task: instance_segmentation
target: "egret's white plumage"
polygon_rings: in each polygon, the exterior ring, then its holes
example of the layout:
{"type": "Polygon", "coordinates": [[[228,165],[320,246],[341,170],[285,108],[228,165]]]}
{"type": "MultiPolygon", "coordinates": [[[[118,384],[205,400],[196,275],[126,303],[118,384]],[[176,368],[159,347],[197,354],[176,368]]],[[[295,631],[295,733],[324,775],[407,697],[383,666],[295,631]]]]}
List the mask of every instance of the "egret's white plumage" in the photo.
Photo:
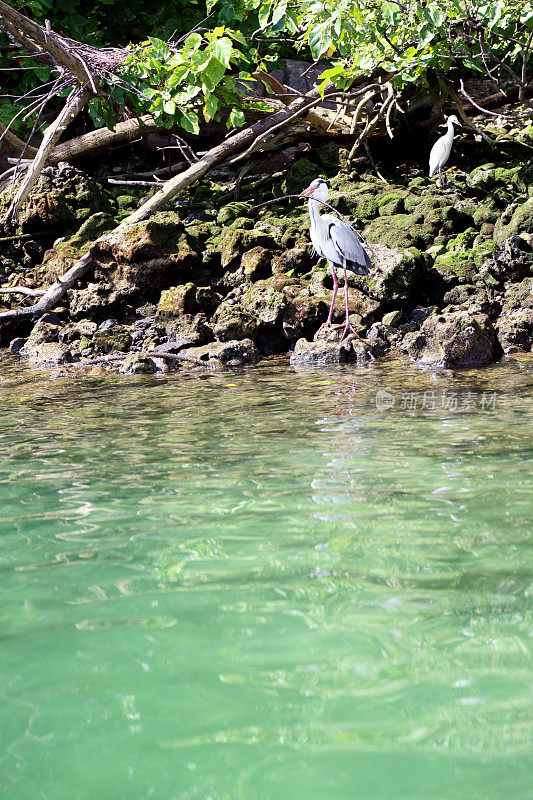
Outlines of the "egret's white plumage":
{"type": "Polygon", "coordinates": [[[432,177],[439,171],[439,185],[443,185],[442,174],[442,168],[447,162],[451,152],[454,135],[454,125],[460,125],[459,121],[455,115],[451,115],[447,121],[447,133],[436,141],[431,150],[429,162],[429,176],[432,177]]]}
{"type": "Polygon", "coordinates": [[[328,189],[326,183],[321,179],[316,179],[299,196],[309,198],[308,204],[310,220],[310,236],[315,252],[329,263],[332,274],[334,286],[334,292],[326,325],[331,325],[334,305],[338,289],[338,283],[336,273],[336,267],[343,266],[345,282],[345,306],[346,310],[345,335],[351,327],[349,321],[347,271],[348,269],[359,275],[368,275],[372,265],[371,259],[351,227],[337,217],[331,214],[320,214],[319,209],[320,201],[326,202],[328,197],[328,189]]]}

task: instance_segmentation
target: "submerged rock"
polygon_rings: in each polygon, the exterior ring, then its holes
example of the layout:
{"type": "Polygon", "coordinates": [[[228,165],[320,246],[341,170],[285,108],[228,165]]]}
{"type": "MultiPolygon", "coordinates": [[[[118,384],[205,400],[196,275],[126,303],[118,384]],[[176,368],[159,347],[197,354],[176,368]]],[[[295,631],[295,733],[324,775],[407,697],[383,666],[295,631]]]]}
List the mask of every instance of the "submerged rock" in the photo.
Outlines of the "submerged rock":
{"type": "Polygon", "coordinates": [[[120,372],[123,374],[152,374],[158,371],[158,367],[153,359],[149,357],[135,354],[134,353],[127,356],[120,366],[120,372]]]}
{"type": "Polygon", "coordinates": [[[208,363],[212,365],[240,366],[256,362],[260,360],[260,355],[258,350],[254,343],[249,339],[244,339],[240,341],[215,342],[199,347],[188,348],[181,351],[184,357],[188,357],[193,361],[200,361],[208,363]]]}

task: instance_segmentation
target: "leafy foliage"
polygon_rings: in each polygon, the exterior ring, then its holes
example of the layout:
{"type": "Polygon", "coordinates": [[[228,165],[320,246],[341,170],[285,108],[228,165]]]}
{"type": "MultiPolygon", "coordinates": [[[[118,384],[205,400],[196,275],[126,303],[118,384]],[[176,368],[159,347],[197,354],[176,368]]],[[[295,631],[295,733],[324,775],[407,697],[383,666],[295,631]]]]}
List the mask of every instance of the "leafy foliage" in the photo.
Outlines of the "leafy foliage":
{"type": "MultiPolygon", "coordinates": [[[[323,75],[324,81],[333,80],[341,89],[349,84],[354,75],[371,71],[379,66],[394,75],[395,88],[400,89],[410,83],[425,81],[430,70],[446,73],[453,67],[462,66],[485,73],[495,67],[508,75],[519,66],[533,23],[533,10],[529,0],[483,0],[473,3],[468,0],[393,0],[378,2],[374,0],[302,0],[297,4],[288,4],[287,0],[239,0],[235,5],[229,0],[211,0],[210,7],[217,7],[221,16],[229,23],[240,19],[247,13],[255,15],[261,34],[268,43],[284,33],[294,38],[295,46],[302,51],[308,50],[315,61],[332,56],[333,65],[323,75]]],[[[525,56],[531,61],[531,50],[525,56]]]]}
{"type": "MultiPolygon", "coordinates": [[[[356,75],[373,72],[378,66],[391,75],[396,91],[410,85],[427,83],[432,76],[443,82],[452,69],[483,74],[498,84],[508,79],[524,89],[532,56],[533,10],[529,0],[323,0],[299,0],[298,4],[287,0],[207,0],[206,10],[201,0],[171,0],[155,9],[140,0],[132,0],[125,5],[117,0],[94,0],[90,7],[78,0],[16,0],[16,5],[39,22],[50,19],[54,30],[95,45],[123,44],[132,38],[145,40],[132,47],[121,76],[108,86],[110,101],[98,99],[91,102],[90,112],[96,125],[114,125],[114,108],[123,107],[128,98],[139,113],[151,113],[162,126],[180,125],[185,131],[197,133],[201,118],[207,121],[219,119],[225,108],[229,127],[244,124],[242,80],[250,80],[253,71],[273,63],[282,48],[315,61],[327,59],[328,65],[322,75],[323,87],[331,80],[341,91],[349,87],[356,75]],[[207,14],[200,28],[193,28],[207,14]]],[[[35,84],[35,73],[6,73],[20,94],[35,84]]],[[[2,101],[2,117],[11,115],[13,104],[7,95],[2,101]]],[[[12,62],[0,55],[0,67],[12,62]]]]}
{"type": "Polygon", "coordinates": [[[138,110],[150,112],[163,126],[177,124],[187,132],[198,133],[200,120],[199,111],[207,122],[217,118],[222,107],[233,106],[227,122],[228,127],[244,124],[244,114],[238,107],[241,92],[237,87],[238,76],[246,78],[249,73],[241,67],[248,67],[248,59],[238,46],[245,47],[247,43],[241,33],[221,26],[204,34],[195,31],[187,36],[180,47],[171,47],[160,39],[151,38],[131,53],[125,66],[125,73],[128,80],[134,82],[141,94],[136,96],[135,100],[138,110]]]}

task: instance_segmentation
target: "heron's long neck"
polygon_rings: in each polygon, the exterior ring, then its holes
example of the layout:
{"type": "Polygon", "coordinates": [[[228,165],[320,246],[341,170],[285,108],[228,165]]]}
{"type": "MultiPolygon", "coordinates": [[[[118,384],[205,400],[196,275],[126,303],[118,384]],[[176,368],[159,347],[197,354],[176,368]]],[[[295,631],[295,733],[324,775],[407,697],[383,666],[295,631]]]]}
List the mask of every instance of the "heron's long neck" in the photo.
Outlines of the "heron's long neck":
{"type": "Polygon", "coordinates": [[[454,134],[454,125],[453,121],[449,120],[448,121],[448,130],[446,136],[449,141],[453,140],[454,134]]]}
{"type": "Polygon", "coordinates": [[[321,222],[321,216],[319,212],[319,207],[320,203],[315,200],[310,198],[308,202],[308,208],[310,219],[312,225],[318,228],[321,222]]]}

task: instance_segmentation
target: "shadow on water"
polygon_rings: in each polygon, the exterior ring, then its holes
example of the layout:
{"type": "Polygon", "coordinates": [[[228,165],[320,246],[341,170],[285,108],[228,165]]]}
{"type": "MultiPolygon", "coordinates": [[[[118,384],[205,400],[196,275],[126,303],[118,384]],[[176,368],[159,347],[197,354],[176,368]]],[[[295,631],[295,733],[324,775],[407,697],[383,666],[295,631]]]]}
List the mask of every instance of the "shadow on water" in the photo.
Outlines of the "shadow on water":
{"type": "Polygon", "coordinates": [[[532,363],[527,357],[451,377],[421,373],[402,361],[298,374],[281,358],[242,372],[180,373],[163,376],[58,378],[1,362],[0,573],[2,581],[0,684],[0,788],[6,798],[199,798],[354,799],[526,798],[529,794],[530,585],[532,363]]]}

